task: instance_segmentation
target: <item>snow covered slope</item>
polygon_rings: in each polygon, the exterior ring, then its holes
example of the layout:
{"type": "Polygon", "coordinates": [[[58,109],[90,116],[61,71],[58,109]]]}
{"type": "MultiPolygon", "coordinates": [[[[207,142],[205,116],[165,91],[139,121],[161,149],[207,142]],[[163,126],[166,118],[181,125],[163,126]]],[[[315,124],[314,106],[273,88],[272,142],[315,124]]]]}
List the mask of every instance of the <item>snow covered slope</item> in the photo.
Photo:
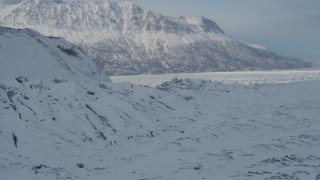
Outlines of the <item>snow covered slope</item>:
{"type": "Polygon", "coordinates": [[[21,76],[32,79],[60,79],[93,80],[91,79],[109,81],[109,77],[104,73],[100,71],[96,64],[85,54],[73,45],[61,38],[51,38],[45,37],[34,31],[33,30],[25,29],[20,30],[0,27],[0,80],[2,80],[9,77],[14,78],[21,76]]]}
{"type": "Polygon", "coordinates": [[[198,80],[182,80],[174,79],[155,88],[137,86],[130,84],[117,84],[109,82],[107,76],[103,76],[95,66],[84,54],[62,39],[46,38],[31,30],[19,30],[0,28],[0,37],[0,175],[0,179],[19,179],[32,180],[37,179],[60,180],[95,179],[93,180],[117,179],[136,180],[141,179],[154,180],[176,179],[174,180],[195,179],[251,180],[270,179],[318,180],[320,176],[319,164],[320,160],[320,85],[319,81],[309,81],[285,84],[240,85],[198,80]]]}
{"type": "Polygon", "coordinates": [[[214,21],[201,17],[195,17],[189,16],[176,18],[163,16],[143,9],[131,2],[113,3],[106,0],[96,1],[87,1],[73,0],[66,2],[59,0],[22,0],[10,1],[2,0],[0,6],[0,25],[18,28],[30,28],[48,36],[62,37],[79,46],[88,54],[95,58],[105,69],[109,74],[130,74],[153,73],[194,72],[215,71],[277,69],[287,68],[308,67],[310,64],[300,61],[290,60],[267,51],[249,46],[234,39],[227,35],[223,31],[214,21]]]}
{"type": "Polygon", "coordinates": [[[48,80],[32,80],[21,83],[12,78],[1,82],[0,91],[0,173],[1,179],[84,179],[119,179],[136,180],[141,179],[160,180],[173,179],[178,180],[191,179],[256,180],[263,179],[318,180],[320,176],[320,123],[319,118],[320,114],[319,81],[311,81],[288,84],[250,85],[227,85],[206,81],[173,80],[162,85],[156,89],[125,84],[114,84],[109,82],[80,84],[73,81],[55,82],[48,80]]]}

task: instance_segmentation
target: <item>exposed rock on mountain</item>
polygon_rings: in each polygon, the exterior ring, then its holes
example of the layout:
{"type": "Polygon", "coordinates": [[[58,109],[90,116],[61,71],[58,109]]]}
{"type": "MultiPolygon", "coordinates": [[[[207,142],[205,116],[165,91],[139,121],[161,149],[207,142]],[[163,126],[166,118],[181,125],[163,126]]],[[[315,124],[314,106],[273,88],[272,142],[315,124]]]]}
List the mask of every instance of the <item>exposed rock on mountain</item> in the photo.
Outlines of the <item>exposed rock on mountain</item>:
{"type": "Polygon", "coordinates": [[[290,68],[306,67],[310,64],[296,60],[290,60],[267,51],[251,47],[228,36],[223,31],[214,21],[201,17],[194,17],[190,16],[177,18],[163,16],[143,9],[131,2],[113,3],[106,0],[98,1],[72,1],[66,2],[54,0],[18,0],[10,3],[2,2],[0,13],[0,25],[18,28],[30,28],[48,36],[62,37],[79,46],[88,54],[93,57],[110,74],[168,73],[218,71],[283,69],[290,68]]]}

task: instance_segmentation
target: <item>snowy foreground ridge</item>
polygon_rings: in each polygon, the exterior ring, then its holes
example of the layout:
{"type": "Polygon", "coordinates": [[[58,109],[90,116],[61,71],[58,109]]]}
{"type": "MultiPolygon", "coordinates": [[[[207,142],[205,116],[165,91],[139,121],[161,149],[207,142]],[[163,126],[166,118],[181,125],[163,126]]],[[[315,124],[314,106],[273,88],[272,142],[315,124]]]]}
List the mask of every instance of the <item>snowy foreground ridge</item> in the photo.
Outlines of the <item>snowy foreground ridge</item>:
{"type": "Polygon", "coordinates": [[[174,80],[155,88],[142,87],[125,84],[102,83],[82,84],[71,81],[55,82],[51,80],[32,80],[21,83],[13,78],[0,83],[0,174],[2,179],[137,179],[246,179],[304,179],[320,180],[320,123],[319,118],[320,114],[319,81],[311,81],[287,84],[251,85],[228,85],[203,81],[174,80]]]}
{"type": "Polygon", "coordinates": [[[0,178],[6,180],[30,180],[39,179],[44,180],[89,180],[169,180],[201,179],[236,180],[283,179],[320,180],[320,174],[320,81],[307,81],[284,84],[242,85],[236,84],[229,84],[200,80],[173,80],[156,87],[145,87],[128,84],[118,84],[110,82],[108,77],[102,74],[87,56],[62,39],[47,38],[30,30],[17,30],[0,28],[0,178]],[[36,52],[39,56],[31,56],[36,52]]]}

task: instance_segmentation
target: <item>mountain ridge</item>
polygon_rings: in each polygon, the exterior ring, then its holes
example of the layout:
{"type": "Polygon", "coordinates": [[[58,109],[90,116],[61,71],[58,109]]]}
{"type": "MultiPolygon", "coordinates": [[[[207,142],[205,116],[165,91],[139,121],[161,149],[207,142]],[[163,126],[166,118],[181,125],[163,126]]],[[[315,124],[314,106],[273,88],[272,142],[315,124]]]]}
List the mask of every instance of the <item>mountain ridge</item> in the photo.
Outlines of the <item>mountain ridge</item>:
{"type": "Polygon", "coordinates": [[[76,1],[43,1],[48,3],[41,3],[37,0],[27,0],[15,5],[6,5],[0,12],[0,25],[15,28],[28,28],[33,29],[47,36],[62,37],[75,44],[101,64],[108,74],[124,75],[129,74],[198,72],[217,71],[254,70],[283,69],[291,68],[308,67],[308,63],[301,61],[293,61],[289,59],[264,50],[254,48],[234,39],[228,35],[213,21],[203,17],[188,16],[184,17],[167,17],[142,8],[129,1],[118,3],[107,1],[94,1],[90,2],[76,1]]]}

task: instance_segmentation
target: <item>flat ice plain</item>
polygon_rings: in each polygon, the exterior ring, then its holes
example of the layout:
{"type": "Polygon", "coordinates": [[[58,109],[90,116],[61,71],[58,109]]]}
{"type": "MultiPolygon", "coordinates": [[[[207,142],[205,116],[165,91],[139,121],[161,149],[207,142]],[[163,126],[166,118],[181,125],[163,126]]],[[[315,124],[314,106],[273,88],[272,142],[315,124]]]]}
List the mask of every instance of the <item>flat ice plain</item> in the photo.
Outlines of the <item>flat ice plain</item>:
{"type": "Polygon", "coordinates": [[[320,69],[313,69],[311,70],[307,69],[305,70],[288,70],[266,71],[256,71],[234,72],[221,72],[199,73],[173,74],[157,75],[148,75],[126,76],[111,76],[112,82],[129,82],[138,85],[144,85],[154,87],[152,86],[157,86],[166,81],[170,81],[174,78],[183,79],[196,79],[217,81],[229,84],[237,83],[238,84],[250,84],[283,83],[296,82],[303,81],[316,80],[320,79],[320,69]]]}

